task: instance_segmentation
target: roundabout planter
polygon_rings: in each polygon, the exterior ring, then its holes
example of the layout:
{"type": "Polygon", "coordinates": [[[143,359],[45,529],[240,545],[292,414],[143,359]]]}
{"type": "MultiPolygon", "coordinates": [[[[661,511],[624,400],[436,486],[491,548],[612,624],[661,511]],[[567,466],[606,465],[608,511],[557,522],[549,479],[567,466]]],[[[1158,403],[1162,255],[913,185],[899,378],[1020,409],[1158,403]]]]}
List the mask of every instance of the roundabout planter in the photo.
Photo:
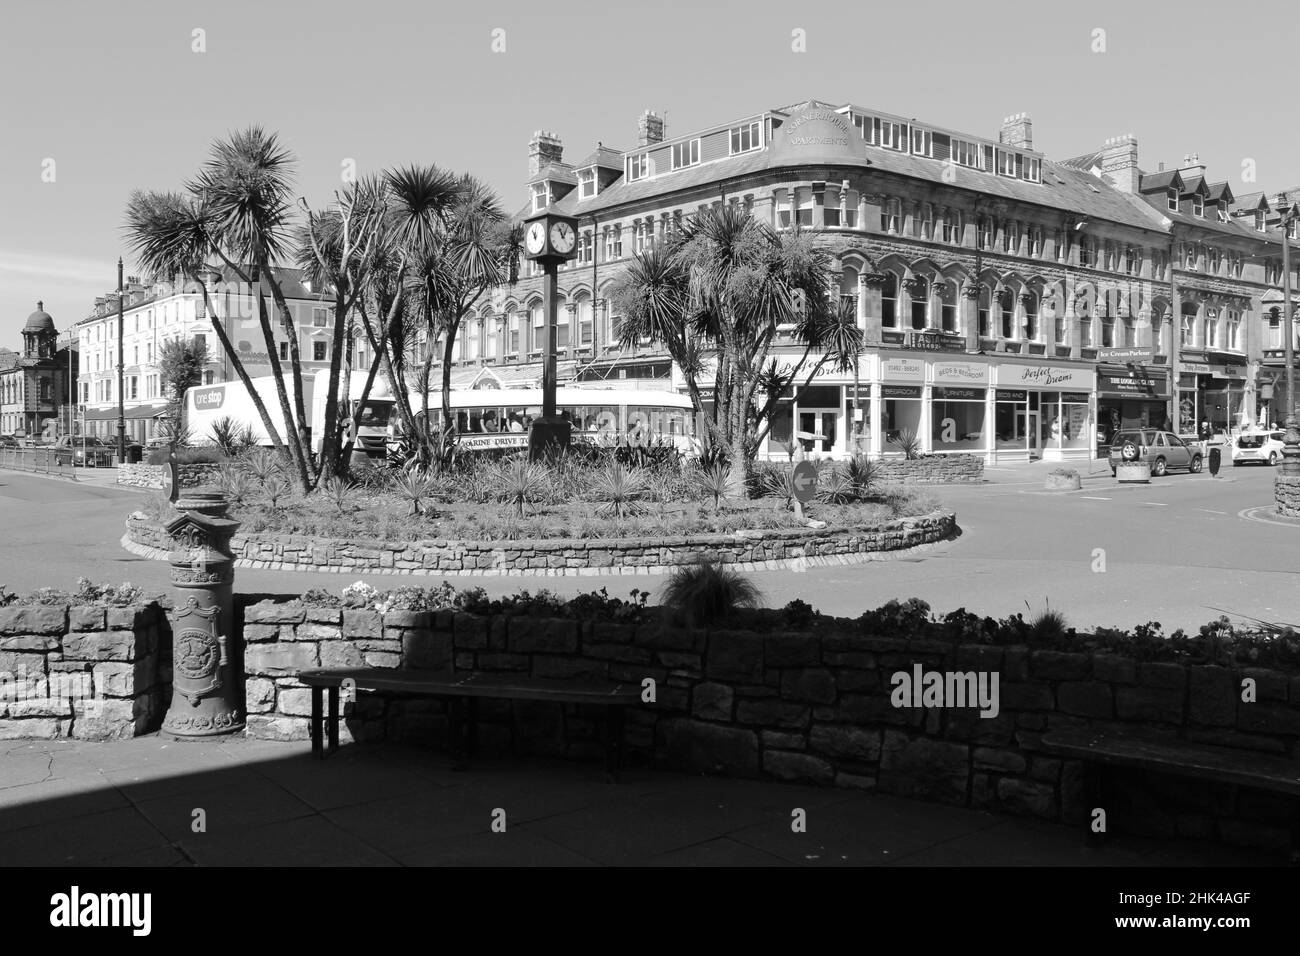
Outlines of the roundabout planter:
{"type": "Polygon", "coordinates": [[[1120,483],[1150,483],[1151,475],[1151,469],[1148,462],[1120,462],[1116,468],[1116,477],[1120,483]]]}
{"type": "Polygon", "coordinates": [[[1081,478],[1079,473],[1072,471],[1057,471],[1050,473],[1046,476],[1045,487],[1046,491],[1074,491],[1081,490],[1081,478]]]}

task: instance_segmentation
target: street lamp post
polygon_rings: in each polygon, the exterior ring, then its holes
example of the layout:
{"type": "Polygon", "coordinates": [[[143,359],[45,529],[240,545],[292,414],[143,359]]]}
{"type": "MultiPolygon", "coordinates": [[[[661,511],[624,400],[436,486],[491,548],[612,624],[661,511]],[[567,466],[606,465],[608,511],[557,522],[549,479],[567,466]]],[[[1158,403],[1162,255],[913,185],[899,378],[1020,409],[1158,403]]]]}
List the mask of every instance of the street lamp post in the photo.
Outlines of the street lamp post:
{"type": "Polygon", "coordinates": [[[1282,269],[1283,292],[1282,313],[1286,371],[1286,427],[1282,474],[1289,477],[1300,477],[1300,423],[1296,416],[1294,364],[1294,349],[1295,329],[1291,299],[1289,239],[1290,224],[1296,219],[1297,209],[1289,200],[1285,192],[1277,195],[1277,207],[1281,217],[1282,269]]]}
{"type": "Polygon", "coordinates": [[[118,265],[117,357],[118,420],[117,427],[118,438],[117,447],[119,465],[126,461],[125,441],[124,386],[124,305],[123,262],[119,256],[118,265]]]}

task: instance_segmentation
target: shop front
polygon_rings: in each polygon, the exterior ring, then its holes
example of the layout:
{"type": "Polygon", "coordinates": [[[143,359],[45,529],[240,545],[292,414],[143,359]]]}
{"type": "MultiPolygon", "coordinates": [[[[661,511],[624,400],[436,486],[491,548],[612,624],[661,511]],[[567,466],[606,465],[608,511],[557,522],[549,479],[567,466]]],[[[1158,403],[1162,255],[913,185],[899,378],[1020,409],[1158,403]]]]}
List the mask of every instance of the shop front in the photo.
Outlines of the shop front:
{"type": "Polygon", "coordinates": [[[1167,368],[1142,364],[1126,365],[1099,365],[1097,371],[1097,456],[1102,457],[1108,454],[1110,442],[1121,430],[1164,427],[1170,412],[1169,373],[1167,368]]]}
{"type": "Polygon", "coordinates": [[[1062,365],[1015,364],[1003,361],[994,367],[995,385],[991,398],[995,438],[990,457],[995,460],[1033,460],[1063,461],[1090,457],[1093,444],[1094,373],[1092,364],[1062,365]]]}

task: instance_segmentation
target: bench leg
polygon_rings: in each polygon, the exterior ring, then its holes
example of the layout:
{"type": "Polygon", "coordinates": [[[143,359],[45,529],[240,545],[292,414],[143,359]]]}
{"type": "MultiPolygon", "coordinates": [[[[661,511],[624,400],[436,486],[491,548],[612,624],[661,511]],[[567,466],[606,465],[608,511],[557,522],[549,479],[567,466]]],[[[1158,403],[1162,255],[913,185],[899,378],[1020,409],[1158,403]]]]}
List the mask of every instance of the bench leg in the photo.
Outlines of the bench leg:
{"type": "Polygon", "coordinates": [[[329,708],[328,741],[330,754],[338,750],[339,744],[339,730],[340,716],[339,712],[340,696],[340,688],[332,685],[329,689],[329,708]]]}
{"type": "Polygon", "coordinates": [[[608,706],[606,710],[605,730],[606,734],[606,770],[608,778],[613,782],[618,782],[622,761],[624,726],[624,709],[620,706],[608,706]]]}
{"type": "Polygon", "coordinates": [[[318,686],[312,686],[312,707],[310,729],[311,743],[313,756],[319,759],[323,759],[322,733],[323,713],[323,688],[318,686]]]}

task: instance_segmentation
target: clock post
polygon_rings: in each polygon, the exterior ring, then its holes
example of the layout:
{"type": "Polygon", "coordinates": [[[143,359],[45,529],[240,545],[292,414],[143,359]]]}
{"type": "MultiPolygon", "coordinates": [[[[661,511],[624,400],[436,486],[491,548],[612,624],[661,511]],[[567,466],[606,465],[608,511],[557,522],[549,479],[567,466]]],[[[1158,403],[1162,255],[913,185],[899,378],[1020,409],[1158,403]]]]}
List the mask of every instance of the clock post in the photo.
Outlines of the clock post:
{"type": "Polygon", "coordinates": [[[542,415],[531,423],[529,431],[529,458],[535,461],[567,448],[571,437],[571,422],[558,414],[556,406],[557,378],[556,327],[558,319],[558,269],[560,263],[576,257],[576,219],[552,213],[544,213],[525,221],[525,257],[541,263],[544,273],[543,293],[544,322],[542,366],[542,415]]]}

